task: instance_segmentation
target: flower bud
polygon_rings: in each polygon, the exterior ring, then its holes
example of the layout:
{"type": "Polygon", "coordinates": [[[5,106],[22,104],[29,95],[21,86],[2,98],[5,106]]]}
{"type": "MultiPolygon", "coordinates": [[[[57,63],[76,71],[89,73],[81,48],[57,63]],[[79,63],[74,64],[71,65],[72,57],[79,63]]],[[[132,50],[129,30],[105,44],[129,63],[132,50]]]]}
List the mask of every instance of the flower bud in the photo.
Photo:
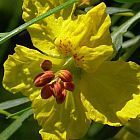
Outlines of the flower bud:
{"type": "Polygon", "coordinates": [[[44,60],[40,65],[41,68],[45,71],[47,71],[51,69],[52,67],[52,62],[49,60],[44,60]]]}
{"type": "Polygon", "coordinates": [[[56,102],[59,104],[63,103],[66,97],[66,90],[63,90],[60,96],[58,97],[56,97],[56,102]]]}
{"type": "Polygon", "coordinates": [[[68,82],[72,81],[72,74],[67,70],[60,70],[60,71],[58,75],[59,79],[60,77],[63,82],[68,82]]]}
{"type": "Polygon", "coordinates": [[[41,95],[42,99],[47,99],[53,95],[53,91],[51,85],[48,84],[44,86],[41,90],[41,95]]]}
{"type": "Polygon", "coordinates": [[[51,81],[55,76],[53,72],[51,71],[45,71],[45,72],[40,74],[37,76],[36,77],[34,81],[35,86],[37,87],[41,87],[45,85],[50,82],[51,82],[51,81]]]}
{"type": "Polygon", "coordinates": [[[75,87],[73,82],[64,82],[64,87],[65,89],[70,91],[74,91],[74,89],[75,87]]]}

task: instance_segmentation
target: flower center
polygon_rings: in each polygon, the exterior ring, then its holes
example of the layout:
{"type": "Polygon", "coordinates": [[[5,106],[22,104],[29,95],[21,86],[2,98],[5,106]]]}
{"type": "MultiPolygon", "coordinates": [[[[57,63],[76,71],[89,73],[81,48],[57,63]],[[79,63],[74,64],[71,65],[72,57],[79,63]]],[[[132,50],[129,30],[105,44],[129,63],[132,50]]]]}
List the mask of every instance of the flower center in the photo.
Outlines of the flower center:
{"type": "Polygon", "coordinates": [[[78,47],[76,47],[72,44],[70,39],[68,38],[56,38],[55,43],[57,47],[61,54],[62,54],[66,57],[67,56],[73,57],[73,58],[77,64],[78,66],[81,62],[82,64],[85,60],[85,56],[79,53],[81,52],[79,52],[80,48],[78,47]]]}
{"type": "Polygon", "coordinates": [[[52,65],[51,61],[47,60],[44,60],[40,65],[43,70],[43,72],[37,75],[34,80],[34,85],[37,87],[41,87],[41,95],[42,99],[47,99],[51,97],[52,95],[55,98],[57,103],[59,104],[64,102],[65,100],[66,95],[67,93],[67,89],[68,91],[72,91],[74,90],[74,86],[72,74],[67,70],[61,70],[55,73],[51,70],[52,66],[52,65]]]}
{"type": "Polygon", "coordinates": [[[73,47],[73,46],[71,42],[68,38],[62,39],[56,38],[55,43],[58,48],[59,51],[65,56],[66,56],[70,54],[73,47]]]}

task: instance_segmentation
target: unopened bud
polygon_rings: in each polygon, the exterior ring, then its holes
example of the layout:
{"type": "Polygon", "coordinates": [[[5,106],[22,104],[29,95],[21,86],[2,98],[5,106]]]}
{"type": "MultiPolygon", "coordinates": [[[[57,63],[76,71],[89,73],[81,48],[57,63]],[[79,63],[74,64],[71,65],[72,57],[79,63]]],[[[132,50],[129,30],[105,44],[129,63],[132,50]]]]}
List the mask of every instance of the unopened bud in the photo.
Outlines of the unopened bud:
{"type": "Polygon", "coordinates": [[[51,71],[45,71],[45,72],[40,74],[37,76],[36,77],[34,81],[35,86],[37,87],[41,87],[45,85],[50,82],[51,82],[51,81],[55,76],[53,72],[51,71]]]}
{"type": "Polygon", "coordinates": [[[72,74],[67,70],[60,70],[59,75],[58,73],[59,79],[60,77],[63,82],[68,82],[72,81],[72,74]]]}
{"type": "Polygon", "coordinates": [[[41,68],[45,71],[50,70],[52,67],[52,62],[49,60],[44,60],[40,65],[41,68]]]}
{"type": "Polygon", "coordinates": [[[56,97],[56,102],[59,104],[63,103],[66,97],[66,90],[63,90],[60,96],[58,97],[56,97]]]}
{"type": "Polygon", "coordinates": [[[75,87],[73,82],[64,82],[64,87],[65,89],[70,91],[74,91],[74,89],[75,87]]]}
{"type": "Polygon", "coordinates": [[[51,85],[48,84],[44,86],[41,90],[41,95],[42,99],[47,99],[53,95],[53,91],[51,85]]]}

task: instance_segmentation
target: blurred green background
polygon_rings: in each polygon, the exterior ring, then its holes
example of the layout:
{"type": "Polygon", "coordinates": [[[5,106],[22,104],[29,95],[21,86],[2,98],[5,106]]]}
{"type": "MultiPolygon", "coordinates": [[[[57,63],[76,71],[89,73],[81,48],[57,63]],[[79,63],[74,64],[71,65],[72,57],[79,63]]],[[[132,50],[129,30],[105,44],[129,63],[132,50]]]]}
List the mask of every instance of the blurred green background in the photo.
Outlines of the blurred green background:
{"type": "MultiPolygon", "coordinates": [[[[30,37],[27,31],[26,30],[13,37],[9,40],[1,45],[0,46],[0,103],[9,100],[18,98],[23,97],[21,94],[18,94],[14,95],[6,91],[2,86],[1,81],[2,83],[3,71],[3,64],[9,54],[11,54],[14,52],[14,48],[16,44],[20,44],[30,48],[34,48],[34,47],[30,39],[30,37]]],[[[0,33],[11,31],[13,29],[24,23],[21,16],[22,14],[22,0],[0,0],[0,33]]],[[[33,118],[33,115],[26,119],[23,124],[21,128],[16,131],[9,140],[18,140],[16,139],[25,140],[37,140],[41,139],[39,134],[38,132],[40,128],[37,123],[33,118]]],[[[103,140],[108,139],[114,136],[121,128],[117,128],[113,127],[105,126],[102,125],[97,123],[93,123],[93,124],[87,133],[87,135],[81,140],[103,140]]],[[[121,7],[128,8],[134,10],[135,13],[139,11],[140,7],[140,3],[128,3],[124,4],[122,3],[118,3],[110,0],[106,0],[104,1],[108,6],[121,7]]],[[[112,16],[112,26],[118,26],[122,24],[125,21],[131,17],[127,16],[123,17],[120,15],[114,15],[116,16],[112,16]]],[[[0,132],[2,132],[7,126],[13,122],[13,119],[6,119],[5,115],[4,114],[0,114],[0,132]]],[[[140,64],[140,46],[133,54],[129,59],[130,60],[134,61],[140,64]]],[[[28,103],[6,110],[11,113],[14,113],[23,109],[30,106],[30,103],[28,103]]],[[[134,36],[139,35],[139,22],[136,22],[131,28],[130,30],[133,34],[134,36]]],[[[129,37],[125,37],[124,40],[130,39],[129,38],[129,37]]],[[[93,1],[96,3],[101,2],[99,0],[95,2],[95,0],[93,1]]],[[[84,10],[81,8],[80,6],[80,10],[84,10]]]]}

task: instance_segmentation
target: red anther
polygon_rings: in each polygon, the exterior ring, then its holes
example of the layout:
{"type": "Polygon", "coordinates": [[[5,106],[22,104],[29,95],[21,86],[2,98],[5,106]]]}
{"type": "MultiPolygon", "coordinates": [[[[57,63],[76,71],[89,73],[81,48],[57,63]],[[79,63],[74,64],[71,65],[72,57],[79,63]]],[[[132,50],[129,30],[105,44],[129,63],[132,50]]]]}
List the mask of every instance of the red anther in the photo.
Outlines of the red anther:
{"type": "Polygon", "coordinates": [[[59,79],[60,77],[63,82],[68,82],[72,81],[72,74],[67,70],[60,70],[59,75],[58,73],[59,79]]]}
{"type": "Polygon", "coordinates": [[[51,82],[51,81],[55,76],[53,72],[51,71],[45,71],[45,72],[40,74],[37,76],[36,77],[34,81],[34,83],[36,87],[40,87],[44,86],[48,83],[51,82]]]}
{"type": "Polygon", "coordinates": [[[40,65],[41,68],[45,71],[47,71],[51,69],[52,67],[52,62],[49,60],[44,60],[40,65]]]}
{"type": "Polygon", "coordinates": [[[70,91],[74,91],[74,89],[75,87],[73,82],[64,82],[64,87],[65,89],[70,91]]]}
{"type": "Polygon", "coordinates": [[[40,77],[45,73],[41,73],[37,75],[34,79],[34,84],[36,87],[40,87],[44,85],[41,85],[40,81],[40,77]]]}
{"type": "Polygon", "coordinates": [[[56,98],[60,96],[61,96],[63,89],[64,91],[64,86],[59,82],[58,81],[53,84],[54,95],[56,98]]]}
{"type": "Polygon", "coordinates": [[[53,90],[51,86],[51,85],[48,84],[44,86],[41,90],[41,95],[42,99],[47,99],[53,95],[53,90]]]}
{"type": "Polygon", "coordinates": [[[38,74],[34,79],[34,83],[36,79],[37,80],[40,76],[44,74],[45,73],[42,73],[38,74]]]}
{"type": "Polygon", "coordinates": [[[58,97],[56,97],[56,102],[59,104],[63,103],[65,101],[66,95],[66,90],[63,90],[60,96],[58,97]]]}

